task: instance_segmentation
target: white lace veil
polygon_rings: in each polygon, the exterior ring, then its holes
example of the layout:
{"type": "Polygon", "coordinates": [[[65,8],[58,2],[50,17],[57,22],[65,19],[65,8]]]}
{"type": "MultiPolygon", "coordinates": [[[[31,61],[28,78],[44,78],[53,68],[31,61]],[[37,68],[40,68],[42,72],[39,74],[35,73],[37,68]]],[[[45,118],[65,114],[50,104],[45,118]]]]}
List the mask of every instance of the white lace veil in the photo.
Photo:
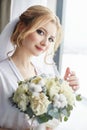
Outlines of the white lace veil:
{"type": "Polygon", "coordinates": [[[7,58],[7,56],[8,52],[12,51],[13,53],[14,48],[12,44],[11,43],[10,38],[15,26],[19,19],[17,17],[16,19],[8,23],[0,35],[0,61],[5,60],[3,59],[7,58]]]}

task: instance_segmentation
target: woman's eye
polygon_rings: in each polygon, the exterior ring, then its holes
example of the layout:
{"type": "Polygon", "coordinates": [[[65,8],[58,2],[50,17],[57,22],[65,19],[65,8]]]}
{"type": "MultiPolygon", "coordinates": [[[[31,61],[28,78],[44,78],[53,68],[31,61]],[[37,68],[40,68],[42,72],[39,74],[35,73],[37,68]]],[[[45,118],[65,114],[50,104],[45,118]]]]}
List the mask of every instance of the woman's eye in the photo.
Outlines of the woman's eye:
{"type": "Polygon", "coordinates": [[[36,30],[38,34],[43,35],[44,35],[44,32],[42,30],[38,29],[39,30],[36,30]]]}
{"type": "Polygon", "coordinates": [[[53,38],[49,38],[49,42],[54,42],[54,39],[53,38]]]}

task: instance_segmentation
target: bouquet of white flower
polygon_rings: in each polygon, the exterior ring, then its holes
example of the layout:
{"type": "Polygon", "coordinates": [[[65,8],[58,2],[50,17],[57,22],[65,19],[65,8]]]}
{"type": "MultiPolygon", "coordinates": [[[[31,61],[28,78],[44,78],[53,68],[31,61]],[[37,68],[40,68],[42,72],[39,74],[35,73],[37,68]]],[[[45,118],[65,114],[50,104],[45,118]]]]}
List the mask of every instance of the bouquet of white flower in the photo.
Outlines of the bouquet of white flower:
{"type": "MultiPolygon", "coordinates": [[[[17,107],[18,108],[23,112],[27,114],[31,118],[35,117],[35,118],[39,123],[43,123],[53,119],[54,118],[60,120],[58,121],[62,121],[63,118],[66,121],[70,115],[71,111],[72,110],[74,105],[75,105],[75,101],[76,97],[74,92],[67,82],[60,78],[61,77],[56,77],[48,76],[43,74],[31,78],[31,79],[25,81],[21,81],[18,83],[18,87],[17,89],[10,98],[11,103],[17,107]]],[[[78,97],[80,97],[79,95],[78,97]]]]}

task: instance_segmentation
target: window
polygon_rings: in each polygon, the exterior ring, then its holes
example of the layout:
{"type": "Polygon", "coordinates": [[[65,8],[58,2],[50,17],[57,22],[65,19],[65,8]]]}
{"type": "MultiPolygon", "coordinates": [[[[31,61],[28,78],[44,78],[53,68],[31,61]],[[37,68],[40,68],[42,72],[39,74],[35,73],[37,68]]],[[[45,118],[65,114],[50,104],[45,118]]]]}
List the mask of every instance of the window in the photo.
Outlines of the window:
{"type": "Polygon", "coordinates": [[[63,53],[62,70],[62,75],[64,75],[66,67],[68,66],[73,70],[75,71],[79,79],[80,84],[80,88],[77,92],[82,94],[83,98],[82,102],[76,103],[76,106],[74,110],[73,110],[71,115],[68,121],[60,125],[58,129],[63,130],[67,129],[68,130],[83,130],[81,129],[87,130],[87,124],[86,122],[87,118],[86,113],[87,115],[87,60],[86,62],[87,56],[87,14],[86,16],[87,9],[86,4],[87,6],[87,0],[67,0],[65,4],[64,21],[65,19],[64,28],[64,40],[63,53]]]}
{"type": "Polygon", "coordinates": [[[87,9],[86,4],[87,6],[87,1],[85,0],[67,0],[66,4],[65,15],[65,22],[64,39],[64,48],[62,68],[62,73],[64,73],[66,67],[69,66],[73,70],[75,70],[79,78],[80,86],[80,90],[79,90],[82,94],[84,96],[87,98],[87,84],[86,80],[87,68],[87,61],[86,63],[87,55],[87,14],[86,16],[87,9]]]}

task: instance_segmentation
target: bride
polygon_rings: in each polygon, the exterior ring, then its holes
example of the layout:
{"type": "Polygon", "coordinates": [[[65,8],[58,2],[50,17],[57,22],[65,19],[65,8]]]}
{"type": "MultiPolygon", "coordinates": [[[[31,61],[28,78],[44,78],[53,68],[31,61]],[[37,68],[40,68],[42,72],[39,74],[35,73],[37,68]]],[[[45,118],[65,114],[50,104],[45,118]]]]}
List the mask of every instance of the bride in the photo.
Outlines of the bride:
{"type": "MultiPolygon", "coordinates": [[[[24,113],[21,112],[10,104],[8,99],[17,88],[18,87],[17,82],[23,80],[27,79],[31,77],[42,73],[43,69],[42,71],[32,60],[33,57],[35,57],[39,56],[44,53],[46,54],[45,57],[45,61],[50,52],[48,51],[51,47],[52,46],[53,53],[56,51],[61,41],[62,31],[60,23],[58,18],[51,10],[46,7],[38,5],[29,8],[24,12],[21,14],[19,18],[8,24],[2,33],[0,37],[0,126],[0,130],[9,130],[7,129],[16,130],[30,130],[31,124],[31,119],[26,117],[24,113]]],[[[71,72],[69,68],[67,68],[64,77],[69,83],[71,87],[75,90],[78,88],[78,81],[76,76],[74,72],[71,72]]],[[[57,121],[52,120],[51,124],[48,120],[48,122],[41,125],[39,125],[36,120],[33,123],[33,129],[36,130],[36,129],[53,130],[55,125],[59,125],[57,121]]]]}

